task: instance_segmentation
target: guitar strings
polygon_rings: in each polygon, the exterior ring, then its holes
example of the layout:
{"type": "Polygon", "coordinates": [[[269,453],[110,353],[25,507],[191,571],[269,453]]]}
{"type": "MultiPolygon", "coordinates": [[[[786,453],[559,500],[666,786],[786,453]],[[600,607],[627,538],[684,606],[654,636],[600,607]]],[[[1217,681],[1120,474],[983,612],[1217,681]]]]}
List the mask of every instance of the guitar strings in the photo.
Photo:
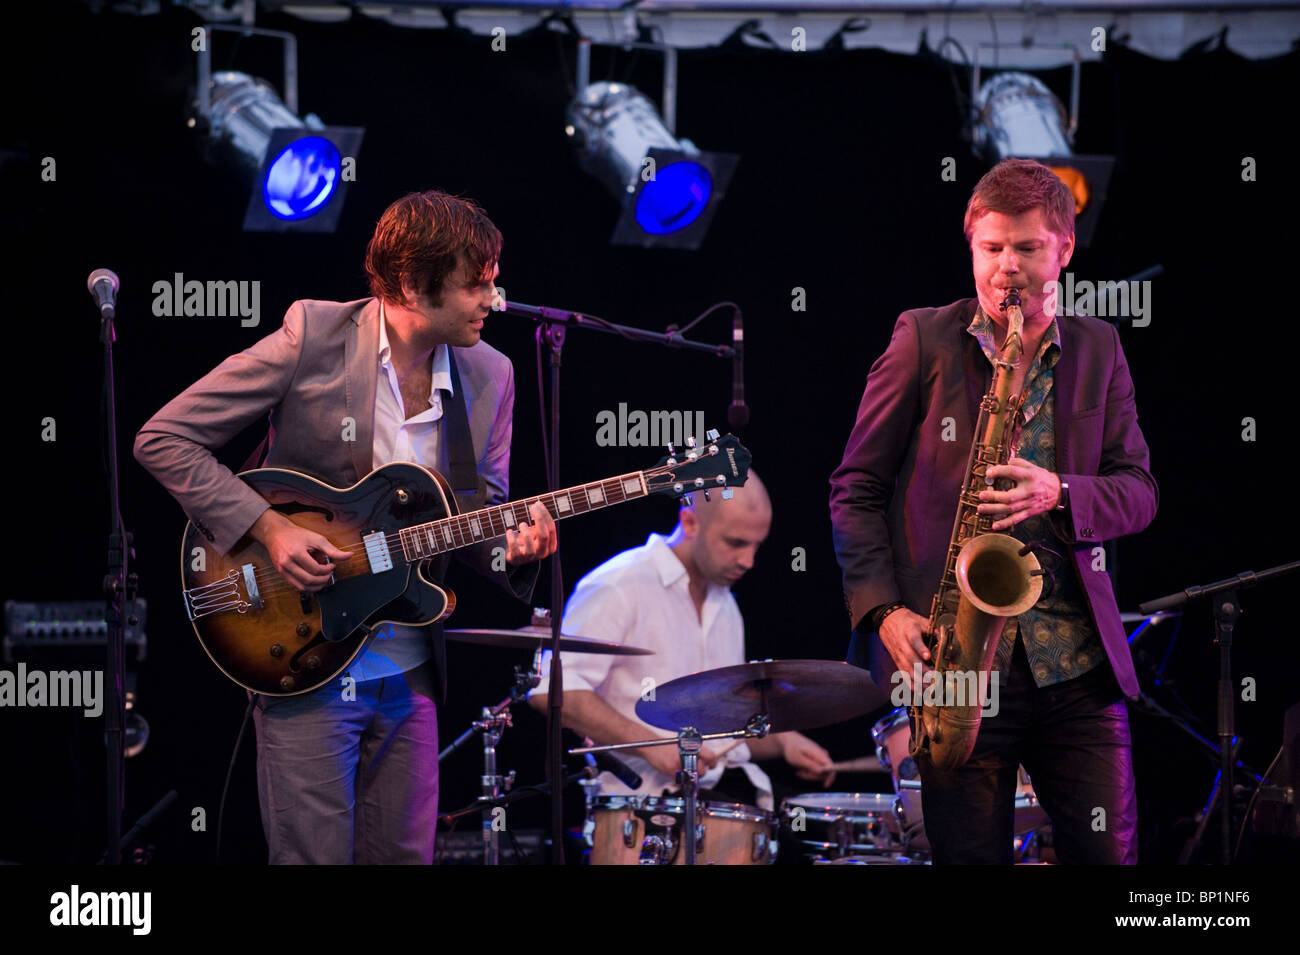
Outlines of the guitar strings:
{"type": "MultiPolygon", "coordinates": [[[[394,564],[409,564],[478,543],[501,539],[504,535],[468,540],[456,540],[472,532],[472,527],[459,527],[450,547],[412,560],[406,557],[403,534],[417,527],[463,520],[471,521],[479,514],[489,515],[491,511],[512,511],[521,504],[529,517],[533,503],[542,503],[555,520],[580,513],[586,513],[599,508],[591,506],[588,488],[599,487],[603,496],[600,507],[636,499],[627,495],[624,482],[630,478],[644,479],[648,486],[651,479],[674,470],[681,464],[661,466],[538,496],[481,509],[465,514],[453,514],[384,535],[383,542],[394,564]],[[557,497],[567,496],[571,499],[581,489],[588,506],[584,512],[573,508],[564,513],[558,506],[557,497]],[[618,499],[610,500],[607,485],[613,485],[620,493],[618,499]],[[550,497],[550,506],[545,505],[544,497],[550,497]]],[[[273,565],[254,568],[253,576],[261,596],[277,596],[290,592],[301,593],[300,589],[288,582],[273,565]]],[[[334,566],[342,566],[366,556],[366,542],[362,540],[355,543],[335,544],[338,549],[353,552],[349,557],[333,562],[334,566]]],[[[197,585],[186,592],[220,585],[229,578],[219,578],[209,583],[197,585]]],[[[490,515],[487,520],[489,529],[492,525],[490,515]]],[[[229,581],[237,585],[239,577],[229,581]]]]}

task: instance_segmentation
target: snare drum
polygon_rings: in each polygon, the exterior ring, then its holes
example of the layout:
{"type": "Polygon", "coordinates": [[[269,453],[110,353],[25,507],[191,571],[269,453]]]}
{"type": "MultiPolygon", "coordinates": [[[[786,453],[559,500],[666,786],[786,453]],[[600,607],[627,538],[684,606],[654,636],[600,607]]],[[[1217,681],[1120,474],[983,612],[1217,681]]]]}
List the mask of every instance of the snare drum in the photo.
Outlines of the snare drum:
{"type": "Polygon", "coordinates": [[[882,856],[898,852],[903,848],[899,798],[895,794],[873,793],[809,793],[788,798],[782,802],[782,829],[810,862],[874,854],[882,856]]]}
{"type": "MultiPolygon", "coordinates": [[[[585,831],[592,865],[656,865],[685,864],[686,854],[682,841],[685,807],[684,798],[638,795],[602,795],[591,799],[585,831]]],[[[697,839],[696,860],[699,865],[764,865],[774,863],[776,855],[776,822],[772,813],[744,804],[699,801],[696,808],[697,839]]]]}

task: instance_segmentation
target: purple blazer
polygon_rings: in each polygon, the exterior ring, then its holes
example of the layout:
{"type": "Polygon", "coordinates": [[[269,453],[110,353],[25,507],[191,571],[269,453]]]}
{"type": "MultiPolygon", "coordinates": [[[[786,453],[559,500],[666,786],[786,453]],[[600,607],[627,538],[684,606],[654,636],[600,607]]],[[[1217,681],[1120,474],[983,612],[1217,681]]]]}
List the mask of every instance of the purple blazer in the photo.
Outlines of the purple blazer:
{"type": "MultiPolygon", "coordinates": [[[[973,297],[939,308],[914,309],[899,316],[887,351],[873,364],[843,459],[831,478],[830,506],[834,545],[842,569],[847,607],[854,627],[876,606],[900,600],[914,612],[927,616],[940,581],[981,400],[991,384],[992,369],[974,337],[966,333],[978,305],[973,297]],[[955,430],[954,440],[943,441],[946,424],[955,430]]],[[[1155,517],[1159,491],[1149,468],[1149,452],[1138,424],[1133,385],[1115,327],[1099,319],[1058,316],[1062,351],[1054,372],[1056,471],[1069,486],[1069,508],[1051,521],[1062,541],[1072,549],[1084,592],[1119,686],[1129,698],[1140,692],[1109,574],[1092,568],[1101,542],[1142,530],[1155,517]]]]}

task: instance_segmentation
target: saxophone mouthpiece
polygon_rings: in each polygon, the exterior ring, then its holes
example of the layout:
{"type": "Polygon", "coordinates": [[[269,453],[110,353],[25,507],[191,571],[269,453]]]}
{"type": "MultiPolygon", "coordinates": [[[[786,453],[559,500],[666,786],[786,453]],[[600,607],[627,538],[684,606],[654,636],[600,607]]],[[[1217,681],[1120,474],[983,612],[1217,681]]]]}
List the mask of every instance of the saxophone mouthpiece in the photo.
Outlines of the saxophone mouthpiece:
{"type": "Polygon", "coordinates": [[[1020,307],[1021,303],[1020,296],[1020,292],[1018,288],[1013,287],[1006,289],[1006,295],[999,307],[1001,311],[1006,311],[1008,307],[1013,306],[1020,307]]]}

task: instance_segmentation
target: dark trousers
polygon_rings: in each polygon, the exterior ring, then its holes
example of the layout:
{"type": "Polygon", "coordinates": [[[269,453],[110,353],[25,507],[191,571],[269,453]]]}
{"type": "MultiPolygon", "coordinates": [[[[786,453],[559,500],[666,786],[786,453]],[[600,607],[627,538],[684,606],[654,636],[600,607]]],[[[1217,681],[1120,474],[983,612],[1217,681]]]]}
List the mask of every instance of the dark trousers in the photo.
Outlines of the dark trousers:
{"type": "Polygon", "coordinates": [[[984,716],[972,757],[961,768],[947,773],[936,770],[926,753],[919,760],[924,823],[936,864],[1008,864],[1012,863],[1014,803],[1018,766],[1023,763],[1042,807],[1052,819],[1054,848],[1060,863],[1135,864],[1137,860],[1136,804],[1127,708],[1107,663],[1074,680],[1041,688],[1036,687],[1023,646],[1017,639],[1010,673],[1000,675],[998,716],[984,716]]]}
{"type": "Polygon", "coordinates": [[[255,709],[259,799],[271,864],[432,864],[437,817],[439,740],[431,663],[405,673],[355,684],[338,679],[313,692],[294,697],[259,697],[255,709]]]}

